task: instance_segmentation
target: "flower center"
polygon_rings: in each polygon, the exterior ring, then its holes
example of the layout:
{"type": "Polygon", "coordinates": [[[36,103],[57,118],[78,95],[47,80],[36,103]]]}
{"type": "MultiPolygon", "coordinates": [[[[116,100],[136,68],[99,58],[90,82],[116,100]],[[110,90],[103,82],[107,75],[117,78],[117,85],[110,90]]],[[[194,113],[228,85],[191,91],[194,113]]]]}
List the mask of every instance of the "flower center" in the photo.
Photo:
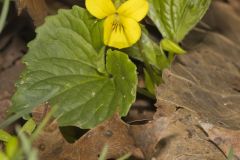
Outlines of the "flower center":
{"type": "Polygon", "coordinates": [[[115,13],[115,19],[112,24],[112,30],[115,32],[120,32],[124,31],[124,27],[121,22],[120,17],[118,13],[115,13]]]}

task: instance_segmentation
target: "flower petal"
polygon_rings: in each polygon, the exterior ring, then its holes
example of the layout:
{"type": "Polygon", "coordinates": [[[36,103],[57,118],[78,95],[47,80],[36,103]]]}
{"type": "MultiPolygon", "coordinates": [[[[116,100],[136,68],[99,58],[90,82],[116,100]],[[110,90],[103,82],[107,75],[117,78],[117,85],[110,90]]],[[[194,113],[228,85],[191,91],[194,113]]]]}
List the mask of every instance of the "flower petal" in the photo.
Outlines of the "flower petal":
{"type": "Polygon", "coordinates": [[[117,11],[120,15],[127,17],[132,18],[139,22],[140,21],[145,17],[149,9],[149,5],[147,1],[148,0],[129,0],[127,1],[120,6],[117,11]]]}
{"type": "Polygon", "coordinates": [[[141,29],[140,25],[136,21],[131,18],[128,18],[120,16],[120,20],[123,26],[125,35],[127,38],[130,45],[132,45],[138,41],[140,39],[141,35],[141,29]]]}
{"type": "Polygon", "coordinates": [[[116,25],[114,29],[114,27],[113,25],[116,20],[116,17],[118,15],[114,15],[107,17],[104,23],[104,41],[105,45],[106,45],[120,49],[129,47],[131,46],[139,40],[141,35],[141,29],[138,23],[134,20],[130,18],[122,17],[117,17],[120,19],[117,19],[119,22],[119,27],[116,28],[116,25]]]}
{"type": "Polygon", "coordinates": [[[112,47],[119,48],[119,49],[124,48],[128,46],[129,46],[128,40],[127,40],[125,35],[124,32],[120,32],[119,30],[114,30],[113,25],[116,19],[116,16],[114,15],[110,16],[108,16],[104,22],[104,44],[112,47]]]}
{"type": "Polygon", "coordinates": [[[89,12],[94,16],[100,19],[102,19],[109,15],[110,15],[116,12],[116,9],[112,1],[113,0],[86,0],[86,7],[89,12]]]}

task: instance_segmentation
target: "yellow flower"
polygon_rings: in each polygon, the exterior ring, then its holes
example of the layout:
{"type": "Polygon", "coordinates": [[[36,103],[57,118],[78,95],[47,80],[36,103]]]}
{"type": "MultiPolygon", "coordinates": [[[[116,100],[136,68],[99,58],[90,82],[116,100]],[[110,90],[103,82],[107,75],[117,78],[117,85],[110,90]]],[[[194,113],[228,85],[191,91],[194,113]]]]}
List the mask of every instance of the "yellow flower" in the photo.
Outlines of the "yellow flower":
{"type": "Polygon", "coordinates": [[[141,33],[141,28],[138,22],[142,20],[146,15],[148,11],[149,7],[147,0],[128,0],[121,5],[120,7],[116,8],[113,3],[112,0],[86,0],[86,7],[89,12],[94,16],[100,19],[104,19],[105,17],[104,24],[104,44],[112,47],[119,48],[119,49],[129,47],[135,43],[140,39],[141,33]]]}

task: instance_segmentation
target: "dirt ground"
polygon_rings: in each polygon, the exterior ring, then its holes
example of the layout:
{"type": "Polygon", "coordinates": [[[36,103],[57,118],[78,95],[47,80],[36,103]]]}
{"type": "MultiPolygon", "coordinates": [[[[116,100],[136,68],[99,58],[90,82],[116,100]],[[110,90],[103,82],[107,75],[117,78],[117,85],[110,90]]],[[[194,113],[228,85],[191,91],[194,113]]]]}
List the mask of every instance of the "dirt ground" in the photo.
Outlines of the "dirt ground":
{"type": "MultiPolygon", "coordinates": [[[[196,26],[182,43],[183,47],[188,51],[188,54],[176,57],[171,67],[165,70],[163,74],[164,83],[158,87],[157,92],[156,102],[149,100],[142,96],[137,96],[139,97],[126,118],[122,119],[117,115],[93,129],[88,131],[78,129],[73,127],[63,128],[59,129],[57,122],[53,120],[49,123],[34,144],[39,150],[40,160],[97,160],[105,144],[109,146],[107,159],[115,159],[127,153],[132,153],[131,159],[172,160],[225,160],[231,148],[234,150],[234,157],[236,160],[240,159],[240,45],[240,0],[215,0],[212,4],[202,21],[196,26]],[[69,137],[69,135],[74,137],[78,140],[67,140],[63,137],[69,137]]],[[[27,8],[29,15],[25,12],[18,17],[13,4],[6,28],[0,37],[0,123],[6,118],[6,111],[11,104],[10,99],[15,90],[14,85],[24,67],[21,63],[21,58],[27,51],[27,43],[35,37],[34,24],[38,25],[42,23],[45,16],[49,14],[54,14],[58,8],[69,8],[74,4],[83,5],[80,1],[49,1],[47,6],[42,0],[37,8],[33,8],[31,1],[25,4],[19,4],[19,10],[27,8]],[[34,20],[33,24],[30,16],[34,20]]],[[[37,120],[41,117],[43,113],[40,106],[33,114],[37,120]]],[[[12,126],[7,129],[11,131],[12,126]]]]}

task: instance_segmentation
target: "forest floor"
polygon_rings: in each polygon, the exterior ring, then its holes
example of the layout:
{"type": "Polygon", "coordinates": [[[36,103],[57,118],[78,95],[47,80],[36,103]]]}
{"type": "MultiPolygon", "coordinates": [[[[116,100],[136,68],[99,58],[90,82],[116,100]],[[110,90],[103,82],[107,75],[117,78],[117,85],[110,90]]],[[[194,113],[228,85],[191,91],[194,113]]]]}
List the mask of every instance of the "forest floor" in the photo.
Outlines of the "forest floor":
{"type": "MultiPolygon", "coordinates": [[[[98,158],[105,144],[108,145],[107,159],[116,159],[127,153],[132,153],[131,159],[173,160],[171,159],[184,160],[225,160],[230,150],[233,149],[234,159],[240,159],[240,39],[240,2],[237,0],[229,0],[227,1],[215,0],[212,4],[204,18],[185,39],[182,44],[184,48],[188,51],[188,54],[182,56],[176,57],[171,67],[165,70],[163,74],[164,83],[159,86],[157,90],[156,102],[147,99],[143,96],[138,96],[137,100],[131,109],[128,116],[122,120],[117,114],[111,119],[91,130],[81,130],[74,127],[66,127],[59,129],[57,122],[53,120],[47,125],[37,140],[34,144],[39,150],[40,159],[45,160],[76,160],[80,159],[87,160],[94,160],[98,158]],[[74,137],[75,140],[63,137],[74,137]]],[[[13,4],[6,28],[0,37],[0,122],[4,121],[6,116],[6,112],[11,103],[10,99],[13,94],[15,89],[14,85],[24,67],[20,60],[27,51],[27,43],[35,37],[34,26],[30,17],[25,13],[18,16],[13,4]]],[[[28,11],[36,25],[41,24],[47,13],[42,4],[42,8],[37,9],[27,6],[28,11]],[[37,15],[31,13],[35,10],[37,15]]],[[[75,4],[83,5],[74,1],[66,1],[54,2],[53,0],[48,4],[50,9],[49,13],[53,14],[58,8],[68,8],[75,4]]],[[[37,120],[41,118],[45,106],[39,108],[33,114],[37,120]]],[[[8,128],[9,132],[13,130],[13,125],[8,128]]],[[[22,5],[20,9],[27,7],[22,5]]]]}

